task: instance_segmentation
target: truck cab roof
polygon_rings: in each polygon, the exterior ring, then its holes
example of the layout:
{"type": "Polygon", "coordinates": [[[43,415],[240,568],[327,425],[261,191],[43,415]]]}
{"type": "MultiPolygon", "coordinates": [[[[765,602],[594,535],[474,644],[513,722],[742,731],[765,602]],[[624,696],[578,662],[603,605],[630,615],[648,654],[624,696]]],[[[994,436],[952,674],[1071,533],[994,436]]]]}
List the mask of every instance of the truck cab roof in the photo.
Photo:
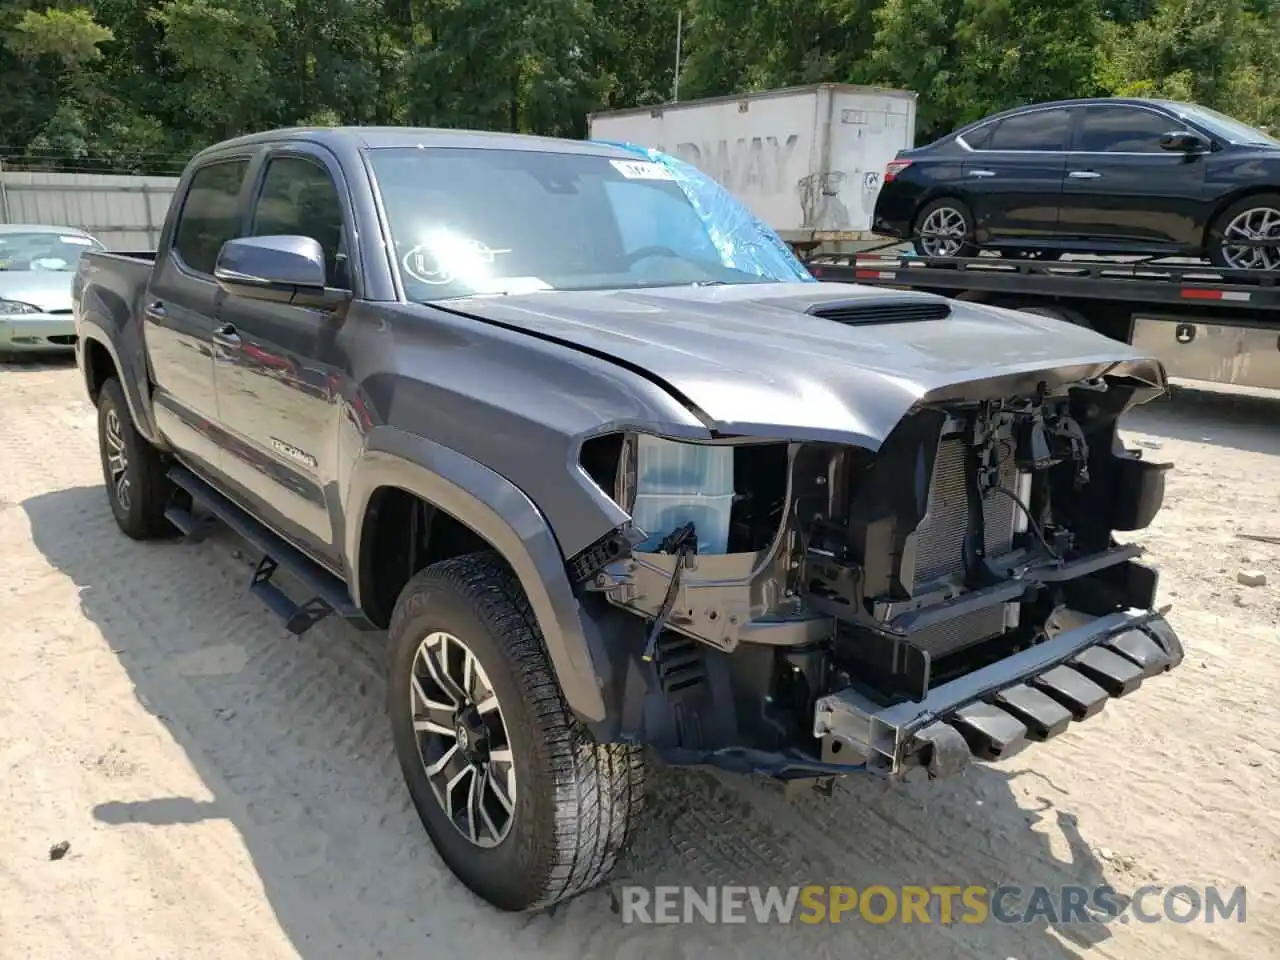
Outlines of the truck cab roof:
{"type": "Polygon", "coordinates": [[[292,127],[251,134],[218,143],[196,155],[196,161],[207,155],[245,147],[290,140],[309,142],[331,147],[340,146],[354,146],[360,150],[417,147],[494,149],[565,153],[623,159],[634,157],[631,153],[606,143],[510,133],[430,128],[363,126],[341,127],[292,127]]]}

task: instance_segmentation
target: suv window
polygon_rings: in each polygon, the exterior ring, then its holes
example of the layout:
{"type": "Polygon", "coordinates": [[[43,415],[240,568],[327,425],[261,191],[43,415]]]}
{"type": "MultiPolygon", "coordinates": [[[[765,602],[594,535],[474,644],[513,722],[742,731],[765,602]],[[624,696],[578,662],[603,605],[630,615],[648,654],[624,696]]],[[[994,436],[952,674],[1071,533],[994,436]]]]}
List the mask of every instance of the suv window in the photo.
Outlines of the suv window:
{"type": "Polygon", "coordinates": [[[1009,117],[1000,122],[992,134],[988,148],[992,150],[1048,151],[1060,151],[1066,148],[1070,115],[1069,110],[1063,108],[1039,110],[1009,117]]]}
{"type": "Polygon", "coordinates": [[[238,234],[237,200],[249,165],[248,160],[214,161],[196,171],[190,183],[176,229],[174,247],[184,263],[193,270],[211,275],[222,245],[238,234]]]}
{"type": "Polygon", "coordinates": [[[1163,134],[1181,128],[1182,124],[1151,111],[1128,106],[1099,106],[1086,108],[1077,137],[1076,150],[1084,152],[1161,152],[1160,139],[1163,134]]]}
{"type": "Polygon", "coordinates": [[[319,243],[324,253],[327,281],[332,287],[349,288],[344,231],[343,209],[336,186],[328,171],[318,163],[302,157],[280,156],[269,160],[252,216],[250,236],[281,235],[298,235],[312,238],[319,243]]]}

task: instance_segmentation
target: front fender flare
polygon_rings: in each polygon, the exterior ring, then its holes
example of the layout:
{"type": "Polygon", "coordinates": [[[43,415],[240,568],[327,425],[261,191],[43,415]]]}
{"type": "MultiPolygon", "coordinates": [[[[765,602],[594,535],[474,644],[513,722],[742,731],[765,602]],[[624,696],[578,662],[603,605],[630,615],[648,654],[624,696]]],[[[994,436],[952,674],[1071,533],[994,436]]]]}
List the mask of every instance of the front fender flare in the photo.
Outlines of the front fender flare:
{"type": "Polygon", "coordinates": [[[351,475],[346,498],[345,537],[348,578],[356,605],[360,606],[360,557],[364,518],[371,496],[380,487],[395,487],[415,495],[453,516],[491,544],[512,568],[530,602],[567,703],[586,723],[598,723],[607,719],[601,688],[608,678],[607,664],[597,664],[588,637],[596,634],[572,590],[561,551],[548,522],[534,503],[514,484],[489,468],[445,446],[395,428],[380,426],[373,429],[351,475]]]}

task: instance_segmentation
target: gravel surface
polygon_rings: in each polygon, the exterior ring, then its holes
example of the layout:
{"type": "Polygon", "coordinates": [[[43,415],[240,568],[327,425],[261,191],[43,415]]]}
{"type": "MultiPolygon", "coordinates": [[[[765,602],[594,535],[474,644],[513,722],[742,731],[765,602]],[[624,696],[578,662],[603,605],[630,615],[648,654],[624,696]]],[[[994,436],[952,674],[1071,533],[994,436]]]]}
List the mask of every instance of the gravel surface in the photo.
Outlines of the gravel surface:
{"type": "Polygon", "coordinates": [[[1153,458],[1173,461],[1166,510],[1140,538],[1162,571],[1162,595],[1189,651],[1184,665],[1055,740],[950,782],[898,785],[849,779],[828,799],[809,792],[790,797],[759,781],[660,769],[653,774],[650,812],[615,883],[536,918],[498,914],[474,898],[444,870],[410,808],[385,725],[382,638],[327,621],[300,640],[289,636],[246,589],[254,557],[227,532],[198,545],[132,543],[116,530],[102,488],[93,414],[73,367],[26,363],[0,369],[0,959],[134,958],[620,958],[732,957],[895,958],[1255,958],[1280,955],[1280,819],[1276,814],[1280,775],[1280,545],[1238,536],[1280,537],[1280,401],[1183,391],[1130,415],[1126,434],[1153,458]],[[626,925],[611,908],[619,883],[1110,885],[1127,895],[1144,884],[1248,886],[1246,923],[873,925],[857,919],[837,926],[626,925]],[[1266,576],[1263,587],[1238,583],[1241,571],[1266,576]]]}

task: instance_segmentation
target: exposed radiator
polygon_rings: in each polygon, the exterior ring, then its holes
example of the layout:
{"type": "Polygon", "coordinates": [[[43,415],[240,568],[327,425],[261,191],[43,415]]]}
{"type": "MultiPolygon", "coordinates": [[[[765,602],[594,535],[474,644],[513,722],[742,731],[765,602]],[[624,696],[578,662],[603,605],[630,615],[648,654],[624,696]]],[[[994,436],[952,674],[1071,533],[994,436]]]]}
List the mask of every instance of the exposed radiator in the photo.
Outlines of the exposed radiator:
{"type": "Polygon", "coordinates": [[[935,660],[955,651],[1003,633],[1005,628],[1005,604],[998,604],[923,629],[912,635],[912,642],[927,650],[935,660]]]}
{"type": "MultiPolygon", "coordinates": [[[[952,437],[940,442],[931,484],[926,515],[905,546],[901,574],[902,580],[916,594],[938,579],[962,576],[964,572],[963,546],[968,524],[966,446],[963,437],[952,437]]],[[[913,641],[928,651],[935,659],[1002,633],[1005,628],[1005,604],[1000,604],[969,613],[924,629],[913,635],[913,641]]],[[[989,556],[998,556],[1012,549],[1019,509],[1014,498],[991,491],[984,501],[985,548],[989,556]]],[[[999,465],[998,486],[1015,496],[1017,476],[1011,443],[1001,442],[997,452],[999,465]]]]}
{"type": "MultiPolygon", "coordinates": [[[[963,547],[968,521],[966,450],[964,438],[955,436],[940,443],[929,493],[927,514],[909,540],[904,554],[901,574],[904,584],[910,584],[913,594],[933,580],[964,573],[963,547]]],[[[1015,499],[1016,473],[1011,442],[1000,442],[998,452],[999,486],[1010,495],[989,492],[984,503],[985,548],[989,556],[997,556],[1012,549],[1018,507],[1015,499]]]]}

